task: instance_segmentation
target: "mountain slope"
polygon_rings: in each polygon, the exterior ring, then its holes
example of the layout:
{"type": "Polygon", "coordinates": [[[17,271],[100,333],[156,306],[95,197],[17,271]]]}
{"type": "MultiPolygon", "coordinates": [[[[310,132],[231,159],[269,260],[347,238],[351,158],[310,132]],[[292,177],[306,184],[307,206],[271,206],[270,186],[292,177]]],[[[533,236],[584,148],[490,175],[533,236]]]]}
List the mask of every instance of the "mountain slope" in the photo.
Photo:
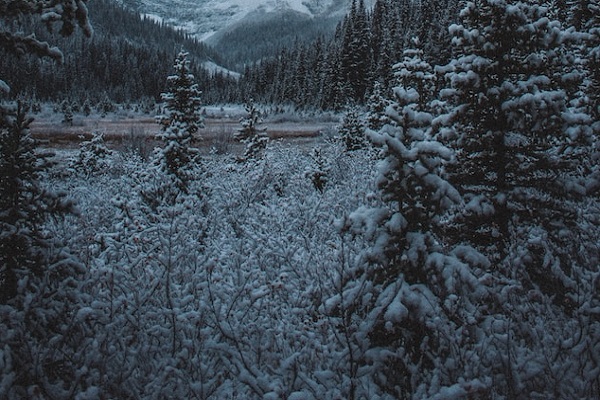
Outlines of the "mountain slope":
{"type": "Polygon", "coordinates": [[[216,32],[226,29],[243,20],[254,12],[275,13],[294,11],[310,17],[320,17],[335,14],[343,15],[349,6],[351,0],[121,0],[124,4],[135,9],[141,13],[157,17],[169,25],[183,29],[199,38],[206,39],[216,32]]]}
{"type": "MultiPolygon", "coordinates": [[[[333,32],[336,24],[347,14],[353,0],[120,0],[126,5],[145,15],[186,31],[213,46],[231,60],[239,65],[273,54],[283,47],[289,46],[295,41],[310,41],[321,35],[327,35],[333,32]]],[[[375,0],[365,0],[366,7],[371,7],[375,0]]]]}

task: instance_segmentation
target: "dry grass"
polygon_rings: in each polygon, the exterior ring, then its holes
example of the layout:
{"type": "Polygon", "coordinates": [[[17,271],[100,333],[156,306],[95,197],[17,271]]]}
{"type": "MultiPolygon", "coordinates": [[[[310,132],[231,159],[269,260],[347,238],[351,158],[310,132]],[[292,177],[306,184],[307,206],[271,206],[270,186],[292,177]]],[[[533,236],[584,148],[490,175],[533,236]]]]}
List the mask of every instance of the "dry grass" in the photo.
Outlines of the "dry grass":
{"type": "MultiPolygon", "coordinates": [[[[54,123],[43,119],[34,121],[31,126],[32,135],[46,143],[51,147],[77,147],[80,142],[91,139],[93,131],[103,133],[105,141],[111,146],[116,147],[130,146],[139,147],[148,146],[152,147],[156,144],[155,135],[161,127],[151,118],[141,117],[124,120],[117,120],[94,118],[83,120],[75,126],[54,123]]],[[[233,136],[240,126],[237,119],[221,119],[206,118],[205,123],[205,128],[200,131],[200,136],[204,139],[198,142],[199,146],[217,147],[219,151],[226,151],[233,141],[233,136]]],[[[320,136],[321,132],[331,129],[331,123],[322,123],[272,122],[262,125],[267,128],[267,133],[271,139],[293,139],[314,138],[320,136]]]]}

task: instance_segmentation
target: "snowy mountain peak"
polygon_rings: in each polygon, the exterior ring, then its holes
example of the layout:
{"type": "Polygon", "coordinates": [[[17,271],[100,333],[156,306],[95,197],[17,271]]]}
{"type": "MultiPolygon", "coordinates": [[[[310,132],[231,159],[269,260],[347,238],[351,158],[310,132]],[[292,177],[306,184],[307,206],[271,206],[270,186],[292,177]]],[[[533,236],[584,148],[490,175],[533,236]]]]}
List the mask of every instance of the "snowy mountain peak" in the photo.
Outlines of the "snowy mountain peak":
{"type": "Polygon", "coordinates": [[[244,19],[254,12],[269,13],[275,13],[293,11],[312,17],[317,17],[343,13],[349,8],[352,0],[122,0],[124,4],[133,7],[143,14],[162,21],[176,27],[181,28],[202,39],[206,39],[216,32],[222,31],[244,19]]]}

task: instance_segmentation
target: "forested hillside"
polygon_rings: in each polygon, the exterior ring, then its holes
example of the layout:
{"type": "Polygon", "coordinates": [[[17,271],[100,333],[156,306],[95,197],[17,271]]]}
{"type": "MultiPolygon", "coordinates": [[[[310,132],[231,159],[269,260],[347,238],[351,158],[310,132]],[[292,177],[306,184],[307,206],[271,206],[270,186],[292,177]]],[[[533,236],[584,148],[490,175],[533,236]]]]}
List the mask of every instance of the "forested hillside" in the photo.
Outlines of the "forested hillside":
{"type": "MultiPolygon", "coordinates": [[[[268,104],[291,104],[302,109],[339,110],[349,103],[365,104],[375,81],[379,81],[387,93],[393,83],[392,65],[397,62],[412,37],[419,36],[434,64],[447,62],[450,52],[448,26],[458,15],[458,0],[415,2],[409,0],[393,2],[377,1],[373,10],[367,10],[362,2],[354,2],[349,15],[339,24],[333,37],[323,36],[311,43],[299,40],[292,46],[284,48],[296,25],[296,18],[257,22],[256,26],[248,23],[225,35],[220,41],[229,43],[224,51],[230,59],[223,59],[217,51],[180,32],[138,15],[110,0],[97,0],[90,4],[91,20],[96,30],[92,40],[86,40],[78,33],[55,42],[68,56],[63,65],[34,58],[16,60],[10,56],[0,59],[0,75],[10,76],[13,95],[19,94],[44,100],[62,101],[66,99],[76,100],[82,104],[87,99],[95,104],[107,97],[116,103],[135,102],[145,98],[159,99],[164,76],[168,74],[177,51],[183,48],[192,55],[194,72],[205,94],[205,101],[209,103],[230,102],[243,102],[250,98],[268,104]],[[240,83],[223,73],[201,69],[203,60],[226,66],[234,63],[244,72],[240,83]],[[276,38],[266,43],[254,41],[259,29],[269,29],[276,38]],[[250,63],[258,54],[263,55],[261,61],[250,63]],[[269,52],[278,54],[274,57],[263,56],[269,52]]],[[[30,26],[42,40],[50,37],[42,27],[30,26]]],[[[314,23],[314,36],[318,35],[320,23],[305,20],[301,24],[314,23]]]]}
{"type": "Polygon", "coordinates": [[[0,59],[0,75],[6,77],[14,96],[32,97],[42,101],[52,100],[60,102],[64,100],[78,101],[81,106],[86,100],[96,104],[106,97],[116,103],[137,102],[145,98],[158,100],[164,87],[164,79],[170,72],[174,58],[181,48],[185,48],[193,57],[195,74],[205,91],[207,102],[229,101],[229,78],[221,73],[214,73],[201,67],[203,61],[222,62],[217,53],[209,47],[183,33],[149,19],[142,17],[110,0],[94,0],[89,4],[90,20],[94,28],[94,35],[88,40],[79,31],[66,38],[53,37],[36,20],[24,21],[24,30],[34,32],[39,39],[51,41],[63,51],[66,56],[63,65],[50,60],[26,56],[18,59],[4,55],[0,59]]]}
{"type": "Polygon", "coordinates": [[[282,11],[272,15],[258,12],[226,31],[218,33],[209,38],[209,42],[219,49],[236,68],[242,70],[246,64],[268,58],[277,53],[282,49],[296,46],[300,43],[310,43],[320,36],[330,37],[338,21],[338,18],[316,18],[293,11],[282,11]],[[301,32],[302,36],[297,35],[301,32]]]}
{"type": "MultiPolygon", "coordinates": [[[[379,81],[387,93],[393,82],[392,65],[398,60],[412,36],[419,36],[428,53],[434,55],[433,63],[440,63],[448,61],[450,37],[446,28],[458,15],[458,0],[415,2],[409,0],[393,2],[377,1],[373,10],[367,10],[362,2],[354,2],[349,15],[338,25],[334,37],[323,36],[311,43],[300,41],[283,49],[298,22],[296,18],[248,23],[225,35],[219,41],[228,43],[225,52],[230,59],[224,59],[213,49],[166,26],[142,17],[110,0],[97,0],[90,3],[90,15],[96,32],[91,40],[86,40],[78,33],[55,42],[68,55],[64,65],[34,58],[22,60],[4,56],[0,62],[0,74],[11,77],[12,94],[34,95],[41,100],[61,101],[67,99],[77,100],[82,104],[87,98],[95,104],[107,97],[116,103],[135,102],[145,97],[157,99],[177,51],[184,47],[196,61],[192,67],[208,103],[229,102],[243,102],[249,98],[272,104],[290,104],[305,109],[340,110],[350,102],[365,103],[375,81],[379,81]],[[225,73],[203,70],[201,63],[208,60],[226,66],[234,63],[244,71],[240,84],[225,73]],[[259,29],[268,29],[276,38],[267,42],[256,42],[253,38],[267,35],[259,29]],[[269,52],[279,53],[276,57],[263,56],[269,52]],[[263,55],[260,61],[250,64],[258,55],[263,55]]],[[[307,23],[315,24],[313,36],[318,35],[322,23],[303,19],[303,30],[307,23]]],[[[49,38],[43,27],[33,27],[40,39],[49,38]]]]}
{"type": "Polygon", "coordinates": [[[449,25],[458,19],[459,0],[419,1],[404,0],[394,1],[381,0],[376,2],[373,10],[367,10],[363,1],[353,1],[350,13],[337,28],[333,39],[322,38],[309,45],[301,43],[291,48],[284,49],[275,57],[263,60],[247,68],[241,83],[245,92],[251,93],[255,99],[269,103],[290,103],[302,108],[314,108],[326,110],[339,110],[351,103],[365,104],[376,82],[380,83],[386,95],[395,83],[392,66],[401,59],[403,50],[409,45],[412,38],[417,36],[432,65],[448,63],[451,54],[449,25]]]}

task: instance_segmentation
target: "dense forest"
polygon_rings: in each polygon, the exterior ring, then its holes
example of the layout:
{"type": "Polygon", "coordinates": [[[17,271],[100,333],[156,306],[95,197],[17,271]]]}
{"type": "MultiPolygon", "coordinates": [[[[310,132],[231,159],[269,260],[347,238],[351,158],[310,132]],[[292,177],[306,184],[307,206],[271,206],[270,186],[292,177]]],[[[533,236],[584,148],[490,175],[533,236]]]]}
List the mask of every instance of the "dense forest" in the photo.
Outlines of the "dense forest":
{"type": "Polygon", "coordinates": [[[450,36],[447,27],[458,18],[459,1],[455,0],[429,1],[383,1],[377,1],[372,11],[365,9],[363,1],[353,1],[349,15],[338,25],[333,39],[321,38],[310,44],[299,43],[292,48],[282,49],[278,56],[263,60],[246,68],[241,84],[244,88],[244,92],[265,103],[292,104],[300,108],[314,108],[326,110],[339,110],[350,104],[365,104],[373,90],[375,82],[379,82],[384,93],[389,93],[395,83],[392,66],[401,59],[403,50],[410,45],[412,38],[418,37],[432,65],[446,64],[450,58],[450,36]]]}
{"type": "Polygon", "coordinates": [[[18,58],[10,57],[5,53],[0,58],[0,75],[7,78],[13,96],[36,98],[41,101],[75,101],[82,105],[87,100],[95,105],[106,98],[116,103],[139,102],[143,99],[158,101],[165,84],[165,77],[170,73],[176,54],[183,47],[193,56],[192,68],[205,93],[205,101],[214,102],[230,101],[228,90],[234,80],[225,73],[209,71],[201,67],[205,61],[223,64],[218,54],[209,47],[182,32],[143,17],[110,0],[95,0],[89,3],[90,20],[94,30],[93,36],[89,39],[79,32],[64,38],[54,38],[35,20],[24,21],[24,29],[35,33],[38,38],[55,43],[65,54],[64,63],[57,63],[51,60],[28,56],[18,58]]]}
{"type": "MultiPolygon", "coordinates": [[[[600,399],[600,1],[504,0],[446,1],[378,0],[372,11],[356,0],[334,37],[292,47],[248,67],[239,80],[223,79],[223,87],[207,90],[199,63],[214,51],[170,29],[138,17],[140,29],[159,30],[168,44],[137,43],[112,37],[102,42],[102,24],[83,0],[64,0],[29,8],[30,0],[0,0],[0,45],[13,72],[0,71],[0,90],[5,97],[0,110],[0,399],[194,398],[199,399],[600,399]],[[153,75],[145,62],[170,59],[155,87],[140,85],[140,94],[161,102],[156,149],[144,158],[134,147],[110,148],[100,131],[58,158],[39,148],[29,132],[28,97],[117,96],[134,101],[118,84],[105,86],[91,78],[89,92],[79,80],[68,90],[58,84],[44,93],[19,86],[25,74],[33,76],[53,59],[84,58],[70,65],[96,62],[119,45],[148,49],[153,58],[136,60],[153,75]],[[271,105],[343,110],[335,135],[321,135],[301,144],[270,140],[261,108],[271,105]],[[203,147],[205,120],[200,107],[210,102],[251,97],[230,151],[214,152],[203,147]],[[37,27],[36,17],[66,34],[63,53],[24,32],[37,27]],[[106,49],[93,61],[71,45],[81,49],[105,42],[106,49]],[[173,43],[188,40],[188,52],[173,43]],[[98,33],[91,39],[90,19],[98,33]]],[[[128,75],[117,56],[104,68],[106,80],[128,75]]],[[[116,15],[126,11],[99,1],[116,15]]]]}
{"type": "MultiPolygon", "coordinates": [[[[339,24],[333,37],[323,36],[311,43],[300,41],[285,49],[276,44],[285,42],[282,31],[291,29],[288,22],[272,27],[274,39],[268,44],[269,51],[279,53],[276,57],[265,57],[242,68],[243,75],[240,83],[225,72],[204,70],[201,63],[207,61],[226,66],[253,59],[255,51],[263,55],[267,51],[252,45],[253,29],[264,28],[261,24],[226,34],[221,42],[231,42],[242,49],[227,51],[231,59],[224,59],[213,49],[182,33],[143,17],[109,0],[97,0],[90,3],[90,14],[95,33],[90,41],[78,33],[58,41],[57,45],[68,55],[63,65],[32,57],[25,60],[4,56],[0,62],[0,75],[11,77],[12,94],[60,102],[66,99],[74,100],[82,104],[87,100],[95,104],[107,98],[117,103],[138,102],[143,98],[158,100],[176,54],[182,47],[193,56],[192,69],[203,91],[206,103],[242,102],[252,97],[260,102],[278,105],[289,104],[301,109],[339,110],[349,103],[365,104],[375,81],[379,81],[387,93],[393,84],[392,66],[400,57],[413,36],[420,37],[428,54],[434,54],[433,63],[448,62],[450,36],[446,27],[457,16],[458,4],[457,0],[419,2],[405,1],[394,2],[378,1],[373,10],[366,10],[363,2],[355,2],[349,15],[339,24]]],[[[31,22],[30,27],[42,39],[50,38],[45,30],[31,22]]],[[[317,35],[320,29],[316,26],[312,29],[317,35]]]]}

